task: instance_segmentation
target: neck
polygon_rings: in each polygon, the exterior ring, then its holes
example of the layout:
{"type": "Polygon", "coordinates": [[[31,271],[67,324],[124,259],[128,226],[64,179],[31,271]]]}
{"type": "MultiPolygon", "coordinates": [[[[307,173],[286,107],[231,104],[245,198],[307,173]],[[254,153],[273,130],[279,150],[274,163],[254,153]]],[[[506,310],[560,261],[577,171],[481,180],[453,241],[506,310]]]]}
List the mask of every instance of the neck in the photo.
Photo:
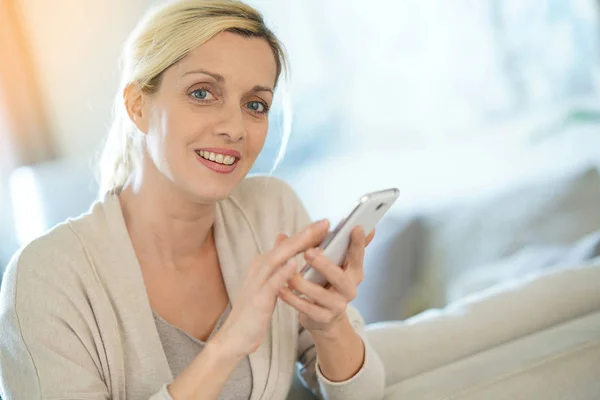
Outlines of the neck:
{"type": "Polygon", "coordinates": [[[153,268],[186,269],[198,265],[198,261],[214,244],[212,232],[215,216],[216,203],[197,203],[193,201],[178,189],[174,189],[171,181],[160,184],[150,184],[143,181],[136,183],[130,183],[125,186],[119,195],[125,221],[138,257],[147,266],[153,268]],[[161,187],[169,184],[170,188],[161,187]]]}

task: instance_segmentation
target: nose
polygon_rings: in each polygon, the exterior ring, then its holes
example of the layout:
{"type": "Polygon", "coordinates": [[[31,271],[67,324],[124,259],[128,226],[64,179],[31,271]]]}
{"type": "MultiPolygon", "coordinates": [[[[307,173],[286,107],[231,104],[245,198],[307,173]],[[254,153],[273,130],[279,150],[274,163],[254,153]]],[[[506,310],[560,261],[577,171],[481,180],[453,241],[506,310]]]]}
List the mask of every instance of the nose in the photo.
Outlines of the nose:
{"type": "Polygon", "coordinates": [[[246,129],[244,124],[243,113],[239,106],[231,105],[224,105],[221,110],[219,121],[214,131],[214,135],[226,138],[227,141],[232,142],[237,142],[243,139],[246,135],[246,129]]]}

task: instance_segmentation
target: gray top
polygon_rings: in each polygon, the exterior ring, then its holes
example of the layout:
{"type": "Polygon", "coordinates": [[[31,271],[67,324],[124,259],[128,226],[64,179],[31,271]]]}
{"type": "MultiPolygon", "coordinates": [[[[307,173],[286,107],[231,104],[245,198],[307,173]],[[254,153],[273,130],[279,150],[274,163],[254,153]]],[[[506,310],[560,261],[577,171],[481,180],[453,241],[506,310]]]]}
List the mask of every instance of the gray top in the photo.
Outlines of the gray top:
{"type": "MultiPolygon", "coordinates": [[[[184,331],[166,321],[155,312],[153,311],[154,318],[159,336],[172,374],[175,378],[182,373],[205,347],[205,342],[188,334],[184,331]]],[[[252,373],[248,357],[245,357],[238,365],[232,373],[220,394],[218,399],[249,399],[252,391],[252,373]]],[[[231,310],[231,305],[228,304],[211,333],[209,339],[215,334],[227,317],[231,310]]]]}

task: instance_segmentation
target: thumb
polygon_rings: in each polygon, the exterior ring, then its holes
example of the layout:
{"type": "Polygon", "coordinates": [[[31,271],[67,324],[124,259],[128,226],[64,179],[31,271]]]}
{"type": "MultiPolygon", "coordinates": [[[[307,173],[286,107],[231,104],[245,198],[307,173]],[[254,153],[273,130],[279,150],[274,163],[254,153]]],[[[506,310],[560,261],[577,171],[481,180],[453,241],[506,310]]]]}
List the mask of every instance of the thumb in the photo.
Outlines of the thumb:
{"type": "Polygon", "coordinates": [[[365,243],[365,247],[369,245],[372,241],[374,239],[375,233],[375,229],[374,229],[366,236],[365,243]]]}

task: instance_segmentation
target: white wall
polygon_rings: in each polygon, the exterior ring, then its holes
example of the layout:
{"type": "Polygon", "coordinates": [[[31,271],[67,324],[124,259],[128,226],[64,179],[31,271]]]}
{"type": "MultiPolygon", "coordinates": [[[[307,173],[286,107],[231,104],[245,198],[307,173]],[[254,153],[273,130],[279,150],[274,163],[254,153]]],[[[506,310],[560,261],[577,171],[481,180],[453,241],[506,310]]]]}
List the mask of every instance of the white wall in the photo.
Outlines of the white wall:
{"type": "Polygon", "coordinates": [[[88,159],[95,153],[104,136],[111,112],[111,105],[117,86],[117,60],[120,53],[120,47],[138,19],[151,2],[150,0],[103,0],[99,1],[65,0],[21,0],[24,21],[31,44],[34,62],[40,77],[43,98],[47,108],[51,130],[56,140],[59,153],[67,158],[88,159]]]}

